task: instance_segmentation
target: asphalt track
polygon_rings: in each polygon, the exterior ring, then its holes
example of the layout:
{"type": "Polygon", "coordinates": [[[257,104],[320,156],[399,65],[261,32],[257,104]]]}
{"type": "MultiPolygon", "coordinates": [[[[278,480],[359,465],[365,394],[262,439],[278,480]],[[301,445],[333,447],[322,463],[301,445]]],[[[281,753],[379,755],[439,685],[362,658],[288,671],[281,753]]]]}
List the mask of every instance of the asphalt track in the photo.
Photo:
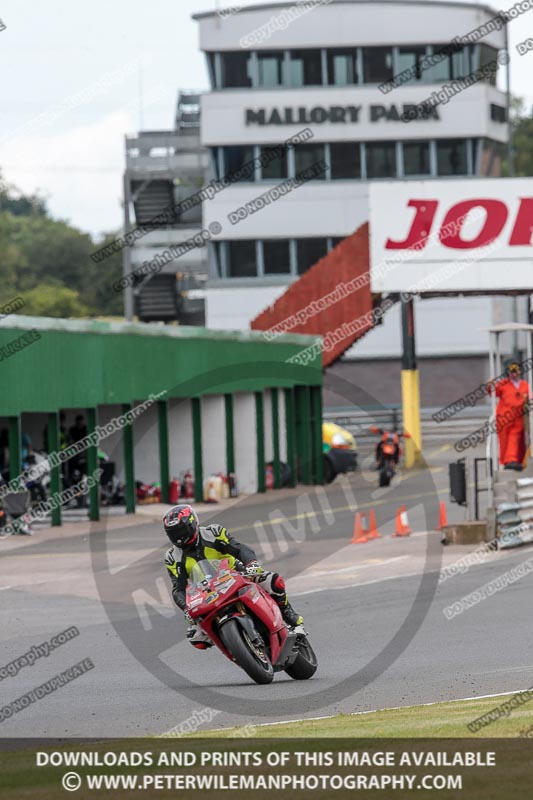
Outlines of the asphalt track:
{"type": "Polygon", "coordinates": [[[165,733],[203,709],[211,709],[209,727],[252,724],[453,699],[530,688],[532,671],[530,602],[533,578],[531,573],[450,621],[444,617],[443,608],[533,556],[530,548],[496,554],[461,575],[437,585],[442,555],[447,564],[466,554],[465,548],[441,548],[439,535],[429,530],[436,526],[438,499],[446,497],[445,453],[437,453],[430,469],[400,477],[392,491],[375,490],[376,474],[358,472],[344,486],[337,482],[322,492],[298,490],[246,501],[226,510],[222,520],[235,535],[260,547],[264,558],[287,576],[294,604],[303,614],[319,659],[319,670],[312,681],[297,683],[280,673],[270,687],[257,686],[218,652],[196,652],[184,639],[185,624],[172,607],[161,561],[164,548],[158,523],[116,520],[109,530],[72,530],[0,542],[0,668],[33,647],[75,624],[81,635],[0,682],[0,708],[87,657],[93,660],[94,669],[0,723],[0,737],[117,737],[165,733]],[[374,507],[383,539],[359,546],[350,544],[355,502],[362,508],[374,507]],[[410,524],[416,534],[406,539],[393,539],[394,511],[400,502],[408,504],[410,524]]]}

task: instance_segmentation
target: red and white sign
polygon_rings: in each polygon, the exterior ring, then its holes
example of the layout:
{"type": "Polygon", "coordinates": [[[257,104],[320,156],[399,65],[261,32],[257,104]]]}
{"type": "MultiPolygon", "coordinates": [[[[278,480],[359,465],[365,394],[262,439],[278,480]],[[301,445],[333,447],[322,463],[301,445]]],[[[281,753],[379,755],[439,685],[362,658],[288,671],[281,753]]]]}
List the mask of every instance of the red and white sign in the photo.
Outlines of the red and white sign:
{"type": "Polygon", "coordinates": [[[533,178],[503,179],[486,179],[468,180],[445,179],[419,182],[400,181],[370,184],[371,289],[376,292],[418,291],[422,294],[467,291],[527,290],[533,293],[533,178]]]}

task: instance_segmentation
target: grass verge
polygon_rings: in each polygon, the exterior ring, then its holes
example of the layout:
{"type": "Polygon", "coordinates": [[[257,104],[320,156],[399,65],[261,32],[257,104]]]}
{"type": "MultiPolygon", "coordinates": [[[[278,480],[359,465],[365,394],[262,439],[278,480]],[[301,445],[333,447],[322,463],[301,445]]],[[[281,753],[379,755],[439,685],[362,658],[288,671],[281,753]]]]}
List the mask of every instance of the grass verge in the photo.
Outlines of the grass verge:
{"type": "MultiPolygon", "coordinates": [[[[262,738],[352,737],[361,738],[410,738],[414,737],[429,738],[488,738],[517,737],[533,724],[533,703],[513,709],[508,716],[503,716],[482,728],[476,733],[472,733],[467,726],[472,721],[509,701],[514,695],[491,698],[455,701],[383,710],[369,713],[351,714],[342,714],[325,719],[297,721],[285,724],[249,726],[238,728],[202,731],[190,735],[195,738],[225,738],[234,735],[241,736],[254,729],[254,736],[262,738]]],[[[533,729],[528,735],[533,736],[533,729]]]]}

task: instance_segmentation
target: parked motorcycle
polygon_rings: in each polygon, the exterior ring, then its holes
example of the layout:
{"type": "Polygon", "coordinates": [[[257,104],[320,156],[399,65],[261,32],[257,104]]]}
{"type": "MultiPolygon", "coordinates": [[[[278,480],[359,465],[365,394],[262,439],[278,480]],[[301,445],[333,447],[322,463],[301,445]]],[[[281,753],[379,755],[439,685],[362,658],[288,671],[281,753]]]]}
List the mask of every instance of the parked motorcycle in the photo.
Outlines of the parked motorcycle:
{"type": "Polygon", "coordinates": [[[284,671],[295,680],[304,680],[312,677],[318,668],[317,659],[303,626],[288,628],[276,603],[262,587],[237,570],[230,568],[228,560],[206,560],[198,561],[193,567],[187,593],[187,611],[225,656],[237,664],[258,684],[268,684],[272,682],[275,672],[284,671]]]}
{"type": "Polygon", "coordinates": [[[26,486],[30,493],[32,508],[42,502],[46,502],[50,489],[50,468],[47,453],[34,452],[28,455],[22,466],[26,486]],[[29,478],[28,473],[32,468],[38,468],[38,476],[32,479],[29,478]]]}
{"type": "MultiPolygon", "coordinates": [[[[33,530],[31,522],[31,517],[29,513],[31,506],[31,492],[27,489],[17,492],[10,492],[2,496],[0,500],[0,537],[9,535],[6,531],[23,535],[33,535],[33,530]]],[[[0,487],[6,486],[6,481],[3,476],[0,476],[0,487]]]]}
{"type": "MultiPolygon", "coordinates": [[[[115,464],[104,451],[98,449],[98,465],[102,472],[100,479],[100,502],[102,506],[119,505],[124,504],[124,492],[123,487],[115,474],[115,464]]],[[[88,507],[87,471],[87,456],[84,451],[74,459],[64,486],[80,486],[79,494],[71,502],[71,507],[84,508],[88,507]]]]}
{"type": "Polygon", "coordinates": [[[386,431],[375,426],[371,426],[370,430],[382,437],[378,447],[377,460],[379,475],[379,486],[384,487],[389,486],[391,481],[395,474],[396,468],[402,453],[400,442],[400,438],[410,438],[409,432],[386,431]]]}

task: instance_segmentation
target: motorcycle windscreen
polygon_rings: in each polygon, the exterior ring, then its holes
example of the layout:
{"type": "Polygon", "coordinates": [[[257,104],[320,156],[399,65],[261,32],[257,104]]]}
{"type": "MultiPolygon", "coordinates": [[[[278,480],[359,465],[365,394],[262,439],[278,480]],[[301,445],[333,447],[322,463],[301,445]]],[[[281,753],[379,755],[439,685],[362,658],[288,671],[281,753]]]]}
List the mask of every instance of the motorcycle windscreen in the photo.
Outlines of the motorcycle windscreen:
{"type": "Polygon", "coordinates": [[[206,581],[210,581],[217,575],[221,568],[222,562],[219,560],[214,560],[204,559],[195,563],[191,569],[190,582],[194,585],[198,585],[202,584],[206,581]]]}

